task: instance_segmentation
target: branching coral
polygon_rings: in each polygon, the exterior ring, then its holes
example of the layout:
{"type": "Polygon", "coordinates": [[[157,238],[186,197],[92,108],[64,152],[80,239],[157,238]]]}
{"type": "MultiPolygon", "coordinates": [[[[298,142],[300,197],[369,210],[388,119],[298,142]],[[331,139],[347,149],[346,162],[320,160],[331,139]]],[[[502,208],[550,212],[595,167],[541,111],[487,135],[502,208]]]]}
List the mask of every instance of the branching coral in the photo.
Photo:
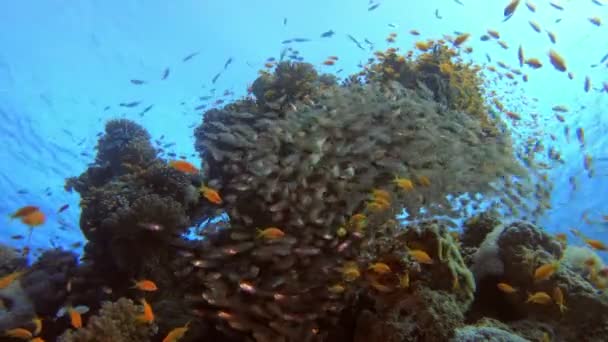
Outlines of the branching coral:
{"type": "Polygon", "coordinates": [[[150,341],[151,336],[155,334],[156,330],[156,326],[154,323],[150,324],[142,323],[137,320],[142,311],[141,307],[137,306],[129,299],[122,298],[114,302],[107,302],[103,304],[98,314],[90,318],[85,327],[77,330],[69,330],[59,337],[58,341],[65,342],[143,342],[150,341]]]}

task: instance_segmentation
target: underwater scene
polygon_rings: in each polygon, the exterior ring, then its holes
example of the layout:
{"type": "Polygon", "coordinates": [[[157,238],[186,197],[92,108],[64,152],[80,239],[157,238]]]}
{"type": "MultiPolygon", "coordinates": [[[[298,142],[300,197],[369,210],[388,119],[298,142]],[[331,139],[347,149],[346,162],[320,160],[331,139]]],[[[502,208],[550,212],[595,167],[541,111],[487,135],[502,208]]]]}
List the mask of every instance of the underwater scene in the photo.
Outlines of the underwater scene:
{"type": "Polygon", "coordinates": [[[314,0],[304,1],[172,0],[43,1],[23,0],[0,3],[0,146],[0,341],[123,342],[163,341],[342,342],[608,341],[608,11],[608,0],[314,0]]]}

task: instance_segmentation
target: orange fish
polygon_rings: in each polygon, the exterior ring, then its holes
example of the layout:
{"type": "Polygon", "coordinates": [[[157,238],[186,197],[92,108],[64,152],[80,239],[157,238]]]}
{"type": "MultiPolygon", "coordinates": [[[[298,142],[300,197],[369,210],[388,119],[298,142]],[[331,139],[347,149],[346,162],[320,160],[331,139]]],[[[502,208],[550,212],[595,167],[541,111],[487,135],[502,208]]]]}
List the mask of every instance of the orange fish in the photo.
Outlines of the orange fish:
{"type": "Polygon", "coordinates": [[[36,337],[34,338],[29,340],[29,342],[44,342],[46,341],[42,338],[40,337],[36,337]]]}
{"type": "Polygon", "coordinates": [[[21,221],[25,224],[33,228],[41,225],[45,223],[46,219],[46,218],[45,214],[40,211],[35,211],[21,218],[21,221]]]}
{"type": "Polygon", "coordinates": [[[182,327],[175,328],[171,330],[163,340],[163,342],[176,342],[180,339],[185,335],[189,328],[190,321],[189,321],[182,327]]]}
{"type": "Polygon", "coordinates": [[[200,191],[203,196],[212,203],[220,205],[222,202],[221,196],[219,194],[216,190],[205,186],[201,186],[200,191]]]}
{"type": "Polygon", "coordinates": [[[12,218],[21,218],[26,216],[34,212],[39,211],[39,207],[35,206],[24,206],[19,209],[9,216],[12,218]]]}
{"type": "Polygon", "coordinates": [[[415,43],[415,47],[419,50],[424,52],[428,51],[431,47],[432,43],[420,41],[415,43]]]}
{"type": "Polygon", "coordinates": [[[558,305],[560,312],[563,313],[567,310],[567,307],[565,306],[564,295],[560,287],[555,287],[553,293],[553,298],[554,302],[558,305]]]}
{"type": "Polygon", "coordinates": [[[557,270],[559,266],[559,262],[553,262],[551,263],[545,264],[540,266],[535,270],[534,275],[534,280],[537,281],[541,281],[549,279],[556,271],[557,270]]]}
{"type": "Polygon", "coordinates": [[[173,160],[169,162],[169,166],[175,169],[184,173],[191,174],[196,174],[199,172],[197,168],[192,164],[186,161],[182,160],[173,160]]]}
{"type": "Polygon", "coordinates": [[[550,61],[553,66],[559,71],[564,73],[567,69],[565,64],[565,60],[555,51],[554,50],[550,50],[548,56],[549,54],[550,61]]]}
{"type": "Polygon", "coordinates": [[[359,268],[356,262],[348,261],[350,262],[345,262],[343,266],[340,270],[342,274],[343,278],[346,282],[351,282],[359,278],[360,277],[360,273],[359,268]]]}
{"type": "Polygon", "coordinates": [[[412,181],[410,179],[398,177],[397,178],[397,175],[393,181],[398,187],[406,191],[410,191],[414,190],[414,185],[412,181]]]}
{"type": "Polygon", "coordinates": [[[258,229],[257,239],[258,238],[263,238],[266,240],[275,240],[283,237],[285,234],[281,229],[274,227],[269,227],[263,230],[258,229]]]}
{"type": "Polygon", "coordinates": [[[29,330],[22,328],[17,328],[13,329],[7,330],[5,332],[5,336],[25,340],[30,339],[34,336],[32,334],[29,330]]]}
{"type": "Polygon", "coordinates": [[[390,267],[387,264],[379,262],[377,263],[375,263],[369,266],[368,269],[372,270],[377,273],[380,274],[384,274],[392,272],[391,271],[390,267]]]}
{"type": "Polygon", "coordinates": [[[0,289],[3,289],[9,286],[25,272],[21,271],[17,271],[4,276],[0,279],[0,289]]]}
{"type": "Polygon", "coordinates": [[[462,33],[464,34],[461,34],[454,39],[453,44],[456,47],[460,46],[463,43],[470,37],[470,34],[466,33],[462,33]]]}
{"type": "Polygon", "coordinates": [[[408,253],[416,262],[424,264],[433,264],[434,262],[432,258],[425,251],[416,249],[414,250],[409,250],[408,253]]]}
{"type": "Polygon", "coordinates": [[[70,321],[73,328],[78,329],[82,327],[82,317],[80,313],[72,307],[67,307],[67,311],[70,317],[70,321]]]}
{"type": "Polygon", "coordinates": [[[498,31],[490,29],[487,30],[488,35],[492,37],[492,38],[499,39],[500,39],[500,35],[498,31]]]}
{"type": "Polygon", "coordinates": [[[431,184],[431,183],[430,179],[426,176],[422,175],[417,177],[417,181],[421,186],[426,187],[430,186],[431,184]]]}
{"type": "Polygon", "coordinates": [[[33,335],[39,335],[42,330],[42,319],[38,317],[34,317],[32,320],[33,325],[34,323],[35,328],[33,332],[33,335]]]}
{"type": "Polygon", "coordinates": [[[592,239],[584,239],[585,242],[592,248],[599,251],[608,251],[608,247],[601,241],[592,239]]]}
{"type": "Polygon", "coordinates": [[[158,289],[156,285],[153,281],[145,279],[138,281],[134,281],[134,286],[131,288],[137,288],[138,290],[150,292],[157,291],[158,289]]]}
{"type": "Polygon", "coordinates": [[[545,292],[537,292],[529,295],[527,300],[526,303],[547,304],[551,303],[552,301],[551,297],[545,292]]]}
{"type": "Polygon", "coordinates": [[[151,306],[147,302],[144,297],[143,299],[142,297],[141,302],[143,306],[143,314],[142,314],[137,318],[139,322],[144,323],[152,323],[154,320],[154,314],[151,306]]]}
{"type": "Polygon", "coordinates": [[[333,285],[328,287],[328,291],[331,293],[335,294],[339,294],[343,293],[346,289],[343,285],[339,284],[335,284],[333,285]]]}
{"type": "Polygon", "coordinates": [[[498,283],[497,286],[498,289],[503,292],[509,294],[517,292],[517,289],[506,283],[498,283]]]}

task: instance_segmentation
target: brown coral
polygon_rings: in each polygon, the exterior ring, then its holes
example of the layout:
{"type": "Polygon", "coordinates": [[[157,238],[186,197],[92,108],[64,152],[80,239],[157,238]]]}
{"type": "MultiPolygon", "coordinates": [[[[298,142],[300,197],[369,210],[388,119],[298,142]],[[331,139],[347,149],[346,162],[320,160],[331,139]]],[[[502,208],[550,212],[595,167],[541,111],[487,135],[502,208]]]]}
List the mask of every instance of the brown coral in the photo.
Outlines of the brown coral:
{"type": "Polygon", "coordinates": [[[137,316],[141,315],[142,309],[130,300],[125,298],[121,298],[115,302],[105,302],[100,309],[98,314],[90,318],[83,328],[76,330],[69,330],[59,337],[58,341],[65,342],[146,342],[156,333],[156,324],[145,324],[138,321],[137,316]]]}

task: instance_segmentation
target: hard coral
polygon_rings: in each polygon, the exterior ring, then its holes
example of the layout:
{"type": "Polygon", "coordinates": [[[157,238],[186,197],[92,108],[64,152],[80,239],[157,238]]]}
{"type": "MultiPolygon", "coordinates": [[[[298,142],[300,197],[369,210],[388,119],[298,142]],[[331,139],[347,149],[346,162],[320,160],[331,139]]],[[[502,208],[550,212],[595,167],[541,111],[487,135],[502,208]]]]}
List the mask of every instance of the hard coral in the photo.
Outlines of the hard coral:
{"type": "Polygon", "coordinates": [[[45,251],[21,279],[21,283],[22,287],[34,304],[36,313],[43,316],[50,315],[54,315],[57,311],[65,302],[68,294],[67,285],[75,271],[77,267],[77,255],[72,252],[59,249],[45,251]]]}
{"type": "Polygon", "coordinates": [[[115,302],[105,302],[97,315],[90,318],[85,327],[77,330],[69,330],[59,337],[58,341],[63,342],[143,342],[150,341],[150,337],[156,333],[156,324],[145,324],[138,321],[137,316],[141,315],[141,308],[128,299],[121,298],[115,302]]]}
{"type": "Polygon", "coordinates": [[[253,93],[258,101],[263,104],[268,104],[275,102],[282,104],[299,100],[311,95],[316,91],[315,87],[318,86],[318,74],[312,65],[308,63],[297,63],[289,61],[285,61],[277,64],[274,73],[263,72],[261,76],[253,82],[252,89],[253,93]]]}
{"type": "Polygon", "coordinates": [[[419,55],[413,60],[400,55],[394,49],[390,49],[385,53],[375,53],[380,61],[368,67],[367,78],[371,80],[396,80],[409,89],[427,88],[432,92],[434,100],[447,106],[451,109],[465,112],[479,120],[486,134],[498,135],[497,123],[488,114],[481,89],[483,81],[479,73],[480,67],[465,63],[458,57],[457,53],[446,45],[438,43],[433,46],[432,50],[419,55]]]}
{"type": "MultiPolygon", "coordinates": [[[[385,231],[378,227],[387,226],[386,234],[394,237],[395,226],[389,221],[405,207],[413,217],[420,217],[423,206],[432,214],[453,214],[445,195],[471,191],[498,194],[488,185],[502,174],[523,173],[510,151],[508,139],[487,138],[479,121],[467,114],[447,109],[396,82],[373,82],[364,85],[354,83],[320,89],[306,97],[291,96],[292,102],[280,112],[269,111],[264,100],[247,100],[207,112],[195,134],[197,148],[205,165],[205,182],[220,191],[229,222],[225,227],[201,231],[206,240],[193,250],[195,270],[185,269],[182,279],[199,279],[207,290],[194,301],[197,309],[215,317],[222,329],[243,334],[258,340],[323,339],[328,327],[334,325],[349,298],[364,288],[382,292],[398,291],[398,278],[371,277],[366,267],[373,262],[387,262],[396,273],[407,268],[407,256],[387,251],[375,243],[385,231]],[[256,228],[278,227],[284,236],[275,240],[256,239],[256,228]],[[413,189],[406,191],[395,185],[395,175],[411,180],[413,189]],[[483,164],[490,161],[501,166],[485,174],[483,164]],[[363,217],[366,225],[352,224],[353,217],[363,217]]],[[[426,246],[438,265],[416,276],[433,289],[448,291],[464,309],[470,303],[475,287],[471,273],[466,268],[454,241],[445,227],[427,228],[405,239],[426,246]]],[[[394,249],[405,250],[404,244],[393,244],[394,249]]]]}

